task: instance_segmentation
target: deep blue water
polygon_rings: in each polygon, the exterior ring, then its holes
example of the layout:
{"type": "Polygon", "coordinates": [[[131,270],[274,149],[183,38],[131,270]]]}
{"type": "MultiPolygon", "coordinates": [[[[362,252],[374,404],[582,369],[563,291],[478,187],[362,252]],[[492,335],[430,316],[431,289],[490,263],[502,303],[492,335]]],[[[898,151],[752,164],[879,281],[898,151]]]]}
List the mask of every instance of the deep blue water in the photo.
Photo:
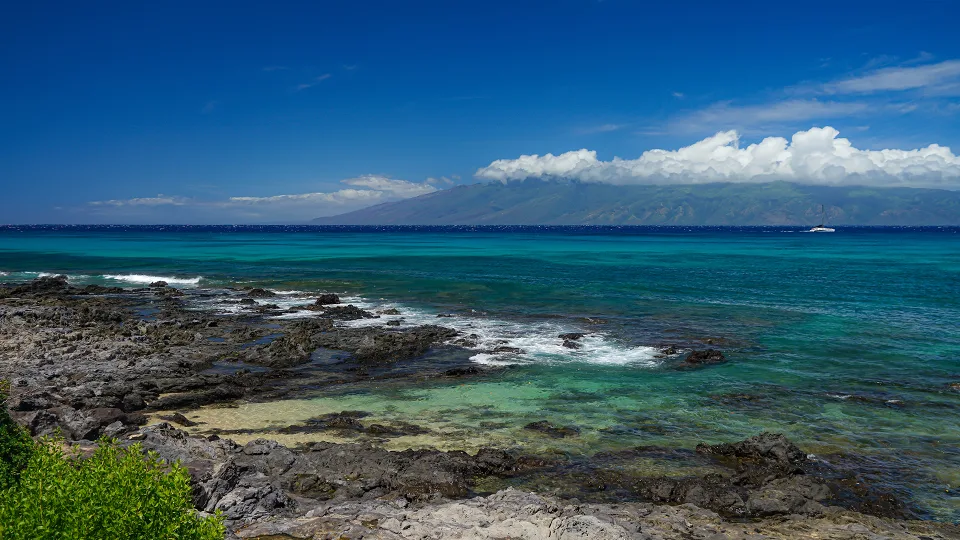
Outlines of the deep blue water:
{"type": "Polygon", "coordinates": [[[455,388],[440,385],[416,389],[367,389],[362,396],[330,396],[390,415],[415,414],[449,429],[449,444],[470,447],[479,440],[537,446],[516,428],[527,421],[543,419],[581,426],[583,435],[560,450],[585,453],[638,444],[681,446],[741,438],[765,429],[784,432],[813,452],[855,451],[893,469],[912,471],[902,483],[933,516],[957,520],[960,510],[960,392],[950,387],[960,380],[960,228],[842,228],[832,234],[807,234],[796,228],[523,227],[3,227],[0,236],[0,281],[30,280],[40,272],[68,274],[73,281],[139,286],[161,277],[180,287],[264,286],[283,291],[336,291],[367,307],[401,307],[406,323],[442,322],[479,335],[476,362],[515,365],[499,378],[455,388]],[[676,371],[649,347],[674,343],[707,343],[723,349],[731,362],[702,370],[676,371]],[[565,349],[556,335],[568,331],[591,332],[580,351],[565,349]],[[506,356],[488,353],[495,344],[520,347],[525,354],[506,356]],[[452,319],[435,319],[440,312],[458,315],[452,319]],[[754,400],[735,400],[735,393],[753,396],[754,400]]]}

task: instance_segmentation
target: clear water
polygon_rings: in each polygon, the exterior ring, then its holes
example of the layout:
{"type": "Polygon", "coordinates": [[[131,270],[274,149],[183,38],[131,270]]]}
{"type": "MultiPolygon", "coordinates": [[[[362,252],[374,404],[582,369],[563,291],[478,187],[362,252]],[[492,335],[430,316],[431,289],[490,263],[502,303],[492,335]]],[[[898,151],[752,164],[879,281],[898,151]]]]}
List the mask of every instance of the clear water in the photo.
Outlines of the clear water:
{"type": "Polygon", "coordinates": [[[853,451],[892,471],[907,471],[900,483],[932,517],[960,520],[960,392],[949,385],[960,382],[960,229],[842,229],[833,234],[808,234],[785,228],[608,228],[186,228],[40,228],[0,227],[0,281],[28,280],[41,272],[68,274],[73,281],[136,286],[160,278],[184,288],[249,284],[284,291],[336,291],[366,306],[397,307],[405,324],[434,323],[453,325],[481,339],[474,361],[511,366],[489,377],[409,386],[379,382],[339,389],[307,399],[196,411],[192,417],[231,428],[280,426],[327,412],[362,408],[379,420],[406,420],[432,428],[432,435],[394,439],[389,445],[472,449],[490,443],[546,452],[589,453],[643,444],[677,447],[739,439],[766,429],[783,432],[814,453],[853,451]],[[654,356],[654,345],[714,339],[731,362],[699,370],[677,371],[654,356]],[[581,436],[555,441],[521,429],[528,421],[543,420],[580,427],[581,436]],[[556,334],[571,331],[591,332],[580,351],[565,349],[556,334]],[[520,347],[522,356],[484,353],[495,344],[520,347]],[[436,313],[454,313],[454,319],[436,319],[436,313]],[[756,399],[736,400],[731,394],[749,394],[756,399]]]}

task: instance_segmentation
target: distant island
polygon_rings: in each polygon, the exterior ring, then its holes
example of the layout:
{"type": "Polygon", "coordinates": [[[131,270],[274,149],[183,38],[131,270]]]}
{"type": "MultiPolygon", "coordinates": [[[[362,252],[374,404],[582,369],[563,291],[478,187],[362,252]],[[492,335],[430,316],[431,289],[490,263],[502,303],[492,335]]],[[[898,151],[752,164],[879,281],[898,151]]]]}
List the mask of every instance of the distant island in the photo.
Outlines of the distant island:
{"type": "Polygon", "coordinates": [[[464,185],[400,201],[381,204],[349,213],[311,220],[315,224],[340,225],[739,225],[751,226],[774,225],[814,225],[819,223],[820,204],[824,205],[828,223],[836,225],[960,225],[960,192],[934,189],[818,186],[780,182],[758,184],[726,183],[687,185],[619,185],[559,181],[527,180],[520,182],[464,185]]]}

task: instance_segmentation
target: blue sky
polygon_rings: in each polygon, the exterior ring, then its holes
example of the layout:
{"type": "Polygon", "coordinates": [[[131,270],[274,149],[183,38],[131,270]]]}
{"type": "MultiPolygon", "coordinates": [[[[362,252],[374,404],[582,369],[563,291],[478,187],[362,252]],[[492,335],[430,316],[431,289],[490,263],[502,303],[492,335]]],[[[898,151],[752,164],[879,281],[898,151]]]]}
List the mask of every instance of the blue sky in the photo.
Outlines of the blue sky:
{"type": "MultiPolygon", "coordinates": [[[[0,222],[282,222],[327,215],[463,183],[553,175],[617,183],[711,179],[764,179],[782,170],[768,165],[744,172],[743,161],[762,159],[741,150],[770,136],[792,141],[793,134],[826,125],[838,130],[805,137],[811,149],[826,139],[844,138],[858,150],[913,150],[937,143],[956,152],[921,155],[922,172],[905,180],[902,172],[855,173],[856,182],[893,183],[956,187],[954,158],[960,147],[960,3],[951,1],[879,2],[703,2],[568,1],[548,2],[93,2],[19,2],[6,6],[0,25],[0,166],[0,222]],[[637,159],[648,149],[676,150],[708,138],[709,159],[668,156],[676,174],[637,159]],[[558,162],[542,156],[581,150],[558,162]],[[610,165],[615,155],[633,162],[627,167],[610,165]],[[715,165],[717,147],[728,165],[715,165]]],[[[791,174],[837,182],[836,167],[801,168],[796,151],[791,174]]]]}

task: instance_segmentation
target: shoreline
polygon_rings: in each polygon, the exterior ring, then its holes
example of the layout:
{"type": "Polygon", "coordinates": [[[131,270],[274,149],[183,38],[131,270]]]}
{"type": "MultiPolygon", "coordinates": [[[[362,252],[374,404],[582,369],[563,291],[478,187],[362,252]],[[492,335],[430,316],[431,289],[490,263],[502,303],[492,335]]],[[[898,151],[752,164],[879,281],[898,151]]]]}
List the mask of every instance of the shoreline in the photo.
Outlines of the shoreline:
{"type": "MultiPolygon", "coordinates": [[[[107,435],[155,446],[164,458],[206,462],[190,469],[198,486],[219,482],[217,504],[240,496],[236,489],[268,492],[297,502],[295,512],[284,506],[259,514],[253,510],[267,495],[253,496],[254,506],[236,505],[231,524],[251,528],[252,523],[274,518],[271,527],[303,526],[297,519],[323,506],[326,516],[343,510],[297,492],[293,481],[272,469],[274,459],[311,462],[313,453],[356,451],[377,462],[411,454],[382,450],[383,442],[423,434],[416,417],[385,425],[345,409],[285,427],[295,431],[344,434],[337,443],[308,443],[292,449],[255,439],[241,447],[218,437],[197,437],[161,424],[143,427],[148,416],[170,422],[190,423],[189,411],[247,400],[267,403],[373,379],[405,384],[469,381],[509,366],[478,366],[457,340],[469,337],[442,324],[404,327],[381,325],[345,326],[335,321],[369,319],[376,314],[359,308],[333,305],[315,307],[320,317],[296,320],[266,319],[273,311],[254,307],[226,317],[185,308],[180,291],[162,285],[143,289],[120,289],[98,286],[76,288],[53,276],[22,285],[0,287],[0,375],[13,383],[12,413],[36,435],[60,430],[71,440],[90,440],[107,435]],[[225,481],[223,476],[237,454],[246,456],[243,467],[263,476],[267,482],[255,488],[241,485],[249,475],[239,474],[225,481]]],[[[485,447],[473,455],[455,451],[415,450],[425,461],[409,480],[424,487],[423,494],[400,493],[409,504],[422,505],[416,519],[403,507],[376,510],[385,517],[427,523],[459,503],[435,501],[435,497],[457,500],[470,496],[476,512],[488,505],[509,507],[529,496],[505,489],[543,492],[545,509],[561,505],[557,501],[584,500],[595,506],[577,516],[609,515],[612,509],[595,505],[630,504],[633,512],[657,507],[680,516],[691,508],[655,506],[659,503],[698,503],[730,518],[760,519],[802,513],[809,523],[846,513],[829,509],[838,504],[890,518],[917,516],[917,510],[896,495],[868,487],[858,493],[849,483],[857,474],[815,457],[775,455],[797,448],[787,441],[778,441],[770,452],[729,454],[657,448],[548,460],[542,455],[485,447]],[[687,462],[703,469],[697,474],[656,476],[636,464],[659,461],[687,462]],[[768,467],[778,470],[771,476],[737,481],[738,475],[768,467]],[[430,483],[429,479],[453,462],[452,482],[430,483]]],[[[327,482],[337,504],[380,505],[396,486],[388,481],[357,492],[342,465],[331,465],[327,482]]],[[[546,423],[529,429],[546,440],[563,439],[566,427],[546,423]]],[[[404,469],[400,464],[382,474],[393,479],[404,469]]],[[[241,293],[245,298],[265,294],[254,290],[241,293]]],[[[602,529],[604,519],[589,522],[602,529]]]]}

